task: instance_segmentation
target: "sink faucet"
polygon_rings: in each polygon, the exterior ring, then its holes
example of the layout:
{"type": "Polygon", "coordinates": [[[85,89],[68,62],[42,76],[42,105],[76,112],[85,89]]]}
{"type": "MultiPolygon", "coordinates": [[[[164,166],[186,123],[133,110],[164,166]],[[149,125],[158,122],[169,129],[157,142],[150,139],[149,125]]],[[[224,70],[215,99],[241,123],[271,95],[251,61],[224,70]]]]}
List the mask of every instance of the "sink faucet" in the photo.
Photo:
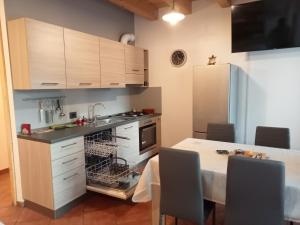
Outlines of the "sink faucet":
{"type": "Polygon", "coordinates": [[[93,123],[94,122],[96,121],[97,117],[101,116],[99,115],[95,115],[95,108],[98,106],[102,106],[105,110],[105,107],[103,103],[100,102],[92,105],[90,105],[88,107],[88,116],[89,122],[93,123]]]}

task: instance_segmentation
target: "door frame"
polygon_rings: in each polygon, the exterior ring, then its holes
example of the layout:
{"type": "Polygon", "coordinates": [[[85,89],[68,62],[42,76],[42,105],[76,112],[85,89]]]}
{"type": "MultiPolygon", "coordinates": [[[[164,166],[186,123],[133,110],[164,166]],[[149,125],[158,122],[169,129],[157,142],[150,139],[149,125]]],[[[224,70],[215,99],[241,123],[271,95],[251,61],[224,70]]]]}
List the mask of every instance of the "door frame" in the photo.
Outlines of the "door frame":
{"type": "Polygon", "coordinates": [[[0,57],[0,76],[1,84],[3,84],[3,94],[5,97],[4,102],[3,100],[6,113],[6,125],[8,143],[9,161],[9,169],[11,185],[12,202],[15,206],[17,203],[22,204],[23,200],[21,184],[20,167],[18,146],[17,135],[15,120],[13,93],[10,62],[9,51],[8,39],[7,28],[7,24],[5,10],[4,0],[0,0],[0,57]]]}

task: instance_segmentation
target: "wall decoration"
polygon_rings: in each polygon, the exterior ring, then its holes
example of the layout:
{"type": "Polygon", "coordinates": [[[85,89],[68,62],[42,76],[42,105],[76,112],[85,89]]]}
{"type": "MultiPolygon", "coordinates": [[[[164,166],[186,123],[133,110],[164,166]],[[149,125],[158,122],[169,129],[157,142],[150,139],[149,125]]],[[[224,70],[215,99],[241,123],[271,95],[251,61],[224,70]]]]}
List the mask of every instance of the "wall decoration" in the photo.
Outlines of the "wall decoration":
{"type": "Polygon", "coordinates": [[[187,59],[187,55],[185,51],[178,49],[180,50],[175,50],[171,55],[171,62],[173,66],[180,67],[184,65],[185,64],[187,59]]]}

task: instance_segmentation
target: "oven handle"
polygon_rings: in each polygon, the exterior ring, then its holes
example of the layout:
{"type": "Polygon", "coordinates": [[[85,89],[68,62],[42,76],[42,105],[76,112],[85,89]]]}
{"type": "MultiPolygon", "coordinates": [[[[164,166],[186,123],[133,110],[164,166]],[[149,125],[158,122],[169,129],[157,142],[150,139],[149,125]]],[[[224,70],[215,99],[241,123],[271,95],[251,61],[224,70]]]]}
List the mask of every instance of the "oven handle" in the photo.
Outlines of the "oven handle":
{"type": "Polygon", "coordinates": [[[143,131],[149,130],[152,129],[156,129],[156,124],[154,123],[153,125],[145,128],[141,127],[140,129],[143,131]]]}

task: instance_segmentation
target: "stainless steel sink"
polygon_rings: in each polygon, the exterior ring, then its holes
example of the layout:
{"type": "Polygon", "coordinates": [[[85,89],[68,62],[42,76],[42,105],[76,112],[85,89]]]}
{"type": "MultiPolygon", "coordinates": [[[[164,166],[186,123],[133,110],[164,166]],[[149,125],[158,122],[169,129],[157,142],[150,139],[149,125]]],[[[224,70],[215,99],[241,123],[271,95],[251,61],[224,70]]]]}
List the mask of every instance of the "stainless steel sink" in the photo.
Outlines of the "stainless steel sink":
{"type": "Polygon", "coordinates": [[[95,127],[104,126],[110,124],[118,123],[121,122],[125,121],[125,119],[117,118],[112,117],[112,118],[101,119],[97,119],[94,123],[95,127]]]}

